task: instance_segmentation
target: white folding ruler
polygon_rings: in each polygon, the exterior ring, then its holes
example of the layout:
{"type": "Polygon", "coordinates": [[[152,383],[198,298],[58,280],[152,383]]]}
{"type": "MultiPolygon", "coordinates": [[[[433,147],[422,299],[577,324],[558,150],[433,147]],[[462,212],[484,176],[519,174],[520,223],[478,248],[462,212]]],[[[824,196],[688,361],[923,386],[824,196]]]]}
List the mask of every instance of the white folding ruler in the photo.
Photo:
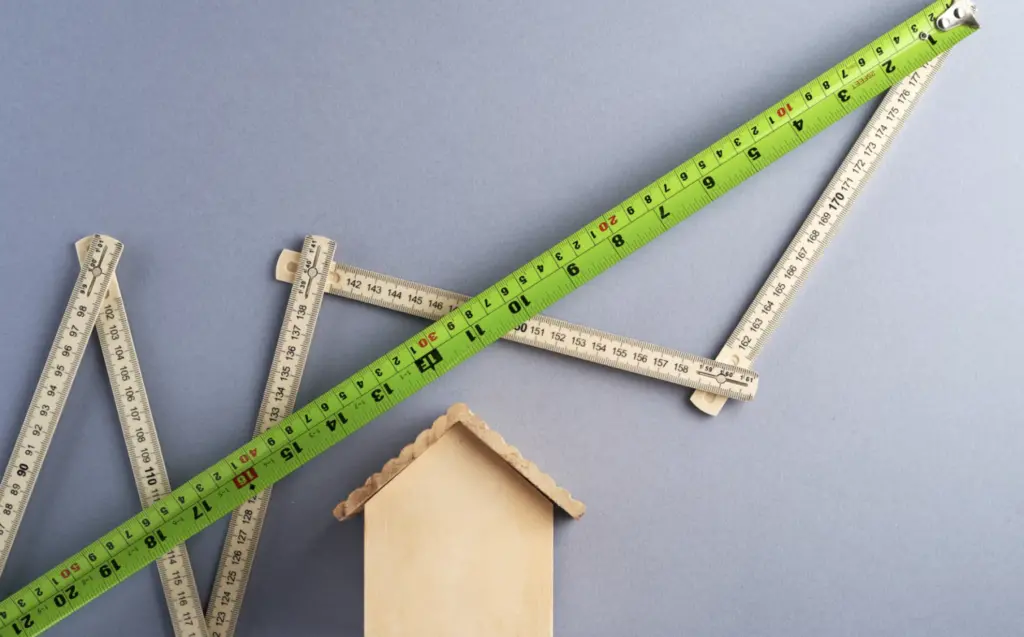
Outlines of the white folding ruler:
{"type": "MultiPolygon", "coordinates": [[[[95,327],[107,370],[118,416],[127,448],[131,466],[142,506],[147,507],[172,491],[160,445],[125,307],[116,276],[112,275],[95,327]]],[[[206,637],[208,633],[190,561],[185,545],[180,543],[156,561],[175,637],[206,637]]],[[[83,265],[88,257],[89,237],[78,241],[76,246],[83,265]]]]}
{"type": "Polygon", "coordinates": [[[95,234],[90,239],[77,279],[32,398],[3,478],[0,496],[0,573],[5,566],[66,401],[123,249],[121,243],[109,236],[95,234]]]}
{"type": "MultiPolygon", "coordinates": [[[[301,254],[295,261],[301,265],[300,276],[295,276],[275,350],[272,364],[258,414],[254,437],[277,424],[291,413],[295,403],[336,247],[335,242],[327,238],[309,235],[305,239],[301,254]]],[[[268,488],[254,496],[232,513],[212,592],[208,602],[206,617],[211,637],[231,637],[235,631],[272,490],[268,488]]]]}
{"type": "MultiPolygon", "coordinates": [[[[949,53],[942,53],[890,89],[808,216],[735,328],[716,360],[749,369],[815,264],[827,245],[838,232],[839,227],[890,146],[949,53]]],[[[714,416],[719,414],[728,397],[698,390],[691,397],[691,402],[704,413],[714,416]]]]}
{"type": "MultiPolygon", "coordinates": [[[[502,337],[507,340],[602,365],[722,396],[742,400],[751,400],[757,392],[758,377],[756,373],[727,364],[634,339],[616,335],[538,314],[502,337]]],[[[327,291],[332,294],[423,318],[437,320],[470,298],[458,293],[404,280],[341,263],[332,263],[331,278],[327,291]]],[[[277,280],[292,283],[299,268],[300,255],[287,249],[280,253],[275,273],[277,280]]]]}

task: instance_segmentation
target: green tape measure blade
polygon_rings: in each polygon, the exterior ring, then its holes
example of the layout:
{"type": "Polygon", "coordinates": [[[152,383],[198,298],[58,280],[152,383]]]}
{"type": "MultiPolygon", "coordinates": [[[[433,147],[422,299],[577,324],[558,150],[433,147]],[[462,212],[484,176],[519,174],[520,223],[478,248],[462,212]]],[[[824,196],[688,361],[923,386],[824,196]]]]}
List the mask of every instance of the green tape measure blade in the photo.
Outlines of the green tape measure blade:
{"type": "Polygon", "coordinates": [[[974,25],[939,31],[933,25],[948,3],[936,2],[698,154],[485,291],[465,303],[234,452],[0,604],[0,637],[21,637],[38,634],[239,506],[254,494],[277,482],[541,311],[601,273],[889,87],[976,30],[974,25]]]}

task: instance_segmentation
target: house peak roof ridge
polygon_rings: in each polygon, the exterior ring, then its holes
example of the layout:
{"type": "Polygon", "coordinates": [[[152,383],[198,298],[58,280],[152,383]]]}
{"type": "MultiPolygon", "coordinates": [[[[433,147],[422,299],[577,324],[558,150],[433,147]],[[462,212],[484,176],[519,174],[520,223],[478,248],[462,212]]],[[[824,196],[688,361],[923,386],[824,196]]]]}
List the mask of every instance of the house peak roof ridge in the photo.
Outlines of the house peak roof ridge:
{"type": "Polygon", "coordinates": [[[552,477],[545,473],[534,463],[525,458],[515,446],[509,444],[500,433],[492,429],[464,403],[457,403],[448,408],[446,413],[435,420],[431,426],[418,434],[415,441],[405,446],[397,456],[387,461],[381,470],[368,478],[363,485],[351,492],[347,498],[335,507],[334,514],[337,519],[344,521],[359,514],[368,501],[438,441],[456,425],[461,425],[557,506],[575,519],[579,519],[585,512],[585,505],[574,498],[569,491],[558,485],[552,477]]]}

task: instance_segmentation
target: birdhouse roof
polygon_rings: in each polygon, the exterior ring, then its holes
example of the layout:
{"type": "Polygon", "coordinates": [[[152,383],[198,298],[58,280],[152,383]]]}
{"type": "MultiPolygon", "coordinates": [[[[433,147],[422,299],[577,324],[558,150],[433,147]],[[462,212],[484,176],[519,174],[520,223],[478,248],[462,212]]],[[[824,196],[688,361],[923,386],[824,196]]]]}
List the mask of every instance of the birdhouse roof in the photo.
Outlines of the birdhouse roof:
{"type": "Polygon", "coordinates": [[[368,501],[454,427],[458,425],[463,427],[503,460],[552,502],[575,519],[579,519],[585,513],[585,505],[572,497],[569,491],[557,485],[553,478],[543,472],[532,462],[524,458],[517,448],[508,444],[500,434],[492,429],[465,405],[460,403],[449,408],[446,414],[437,419],[430,428],[420,433],[414,442],[402,449],[398,456],[388,461],[380,472],[376,473],[366,480],[365,484],[354,491],[334,509],[334,516],[342,521],[358,515],[368,501]]]}

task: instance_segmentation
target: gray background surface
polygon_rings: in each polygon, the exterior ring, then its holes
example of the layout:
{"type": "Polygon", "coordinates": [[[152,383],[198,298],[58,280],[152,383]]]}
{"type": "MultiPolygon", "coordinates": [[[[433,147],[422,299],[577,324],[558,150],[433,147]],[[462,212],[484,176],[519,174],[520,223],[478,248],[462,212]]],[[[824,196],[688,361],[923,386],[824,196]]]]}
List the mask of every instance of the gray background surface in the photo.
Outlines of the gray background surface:
{"type": "MultiPolygon", "coordinates": [[[[92,231],[113,234],[127,245],[119,273],[172,480],[178,485],[249,436],[289,288],[271,279],[276,253],[311,232],[335,237],[345,262],[452,289],[477,292],[921,7],[921,0],[534,2],[4,3],[0,10],[0,290],[8,301],[0,315],[0,449],[10,449],[77,269],[71,242],[92,231]]],[[[763,387],[756,403],[730,406],[714,421],[694,411],[679,388],[500,342],[277,487],[240,628],[241,635],[362,635],[362,526],[334,522],[330,508],[453,402],[464,401],[590,506],[586,518],[557,526],[555,634],[567,636],[1018,635],[1024,632],[1024,433],[1020,406],[1022,240],[1020,130],[1024,5],[1013,0],[983,0],[983,31],[958,47],[757,364],[763,387]]],[[[871,112],[865,107],[550,310],[557,317],[713,356],[871,112]]],[[[88,351],[0,588],[6,596],[139,509],[96,340],[88,351]]],[[[422,327],[423,321],[331,299],[322,313],[300,400],[310,399],[422,327]]],[[[171,635],[155,568],[147,569],[50,631],[57,635],[171,635]]],[[[224,534],[224,521],[188,542],[202,594],[208,595],[224,534]]]]}

